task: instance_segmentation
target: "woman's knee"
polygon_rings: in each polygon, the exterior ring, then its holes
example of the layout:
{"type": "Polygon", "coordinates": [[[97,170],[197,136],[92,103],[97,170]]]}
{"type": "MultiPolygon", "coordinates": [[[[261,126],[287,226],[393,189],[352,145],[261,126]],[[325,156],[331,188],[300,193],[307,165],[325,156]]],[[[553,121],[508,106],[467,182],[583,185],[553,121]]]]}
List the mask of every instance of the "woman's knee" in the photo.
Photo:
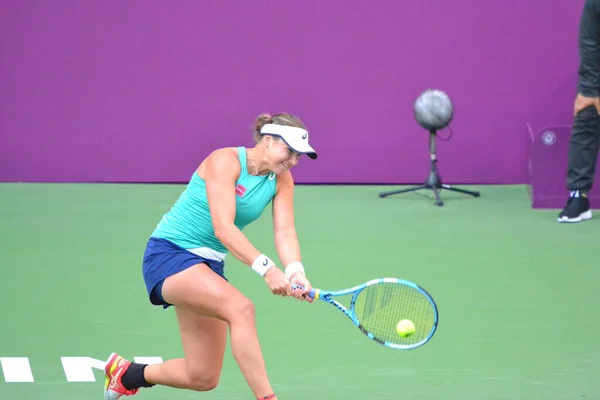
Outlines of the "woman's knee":
{"type": "Polygon", "coordinates": [[[253,323],[255,320],[255,315],[256,315],[254,303],[249,299],[243,296],[230,303],[227,312],[227,318],[229,323],[253,323]]]}
{"type": "Polygon", "coordinates": [[[208,374],[204,371],[196,368],[192,365],[188,365],[186,370],[188,379],[189,389],[197,391],[209,391],[214,390],[218,386],[220,378],[220,372],[213,372],[208,374]]]}

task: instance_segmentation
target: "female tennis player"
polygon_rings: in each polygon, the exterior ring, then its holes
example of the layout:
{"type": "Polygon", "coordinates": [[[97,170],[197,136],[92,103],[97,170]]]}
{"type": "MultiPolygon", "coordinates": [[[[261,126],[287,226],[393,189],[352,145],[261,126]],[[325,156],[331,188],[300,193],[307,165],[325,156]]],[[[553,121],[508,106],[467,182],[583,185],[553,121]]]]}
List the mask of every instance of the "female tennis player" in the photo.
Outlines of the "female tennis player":
{"type": "Polygon", "coordinates": [[[301,262],[293,214],[293,196],[294,184],[290,169],[296,166],[301,154],[316,160],[317,154],[309,144],[308,133],[302,121],[290,114],[282,113],[274,116],[262,115],[256,119],[255,147],[221,148],[211,153],[193,174],[186,188],[170,210],[163,216],[148,241],[143,260],[143,275],[151,304],[166,308],[174,306],[183,346],[184,358],[149,365],[133,363],[115,353],[111,354],[106,364],[105,400],[114,400],[136,394],[140,389],[157,385],[207,392],[217,386],[222,368],[228,327],[230,332],[232,353],[256,399],[277,400],[268,378],[256,330],[254,304],[225,279],[224,258],[229,252],[261,277],[273,294],[311,301],[306,295],[312,289],[301,262]],[[255,247],[242,232],[243,228],[258,218],[271,200],[276,250],[286,272],[276,266],[274,261],[255,247]],[[296,283],[305,288],[292,290],[291,283],[296,283]]]}

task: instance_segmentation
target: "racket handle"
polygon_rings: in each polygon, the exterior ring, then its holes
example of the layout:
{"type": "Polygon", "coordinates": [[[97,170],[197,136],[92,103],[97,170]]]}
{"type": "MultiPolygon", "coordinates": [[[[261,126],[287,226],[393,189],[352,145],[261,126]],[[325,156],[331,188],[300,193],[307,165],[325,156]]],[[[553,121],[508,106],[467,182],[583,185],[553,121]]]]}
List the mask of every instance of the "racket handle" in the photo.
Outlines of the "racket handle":
{"type": "MultiPolygon", "coordinates": [[[[314,299],[317,294],[318,289],[313,289],[315,288],[311,289],[307,295],[309,297],[314,299]]],[[[303,286],[296,284],[292,284],[292,289],[303,289],[303,286]]]]}

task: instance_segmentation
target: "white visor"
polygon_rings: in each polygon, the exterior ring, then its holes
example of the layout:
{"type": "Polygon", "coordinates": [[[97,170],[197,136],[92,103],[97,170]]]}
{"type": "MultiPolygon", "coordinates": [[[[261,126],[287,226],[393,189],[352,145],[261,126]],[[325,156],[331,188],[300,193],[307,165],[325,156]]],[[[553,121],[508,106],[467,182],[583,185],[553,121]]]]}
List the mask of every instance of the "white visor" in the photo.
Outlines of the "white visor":
{"type": "Polygon", "coordinates": [[[309,144],[308,132],[304,129],[296,127],[283,125],[271,124],[266,124],[261,129],[261,134],[267,134],[279,137],[293,150],[301,154],[305,154],[312,159],[317,159],[317,154],[313,148],[309,144]]]}

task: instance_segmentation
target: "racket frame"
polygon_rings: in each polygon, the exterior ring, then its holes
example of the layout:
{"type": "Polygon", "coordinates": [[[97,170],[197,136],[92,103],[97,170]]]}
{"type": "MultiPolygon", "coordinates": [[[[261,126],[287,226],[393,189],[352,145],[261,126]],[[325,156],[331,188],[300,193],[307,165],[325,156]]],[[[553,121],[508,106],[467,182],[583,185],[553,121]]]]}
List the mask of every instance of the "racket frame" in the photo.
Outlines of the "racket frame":
{"type": "MultiPolygon", "coordinates": [[[[381,278],[373,279],[359,285],[346,289],[333,291],[329,291],[313,288],[307,295],[316,300],[324,301],[334,306],[346,315],[358,329],[370,339],[386,347],[401,350],[408,350],[417,348],[422,346],[430,340],[437,330],[439,320],[438,309],[436,303],[430,294],[424,289],[415,283],[407,280],[396,278],[386,278],[381,278]],[[392,343],[378,339],[370,332],[369,332],[362,326],[355,313],[355,302],[360,292],[370,286],[376,285],[383,283],[389,283],[406,285],[416,290],[428,300],[433,310],[434,318],[433,324],[431,329],[427,336],[419,342],[411,344],[400,344],[392,343]],[[350,304],[348,308],[343,305],[339,302],[333,299],[333,297],[339,297],[348,295],[353,294],[350,304]]],[[[299,285],[293,285],[295,288],[299,285]]]]}

